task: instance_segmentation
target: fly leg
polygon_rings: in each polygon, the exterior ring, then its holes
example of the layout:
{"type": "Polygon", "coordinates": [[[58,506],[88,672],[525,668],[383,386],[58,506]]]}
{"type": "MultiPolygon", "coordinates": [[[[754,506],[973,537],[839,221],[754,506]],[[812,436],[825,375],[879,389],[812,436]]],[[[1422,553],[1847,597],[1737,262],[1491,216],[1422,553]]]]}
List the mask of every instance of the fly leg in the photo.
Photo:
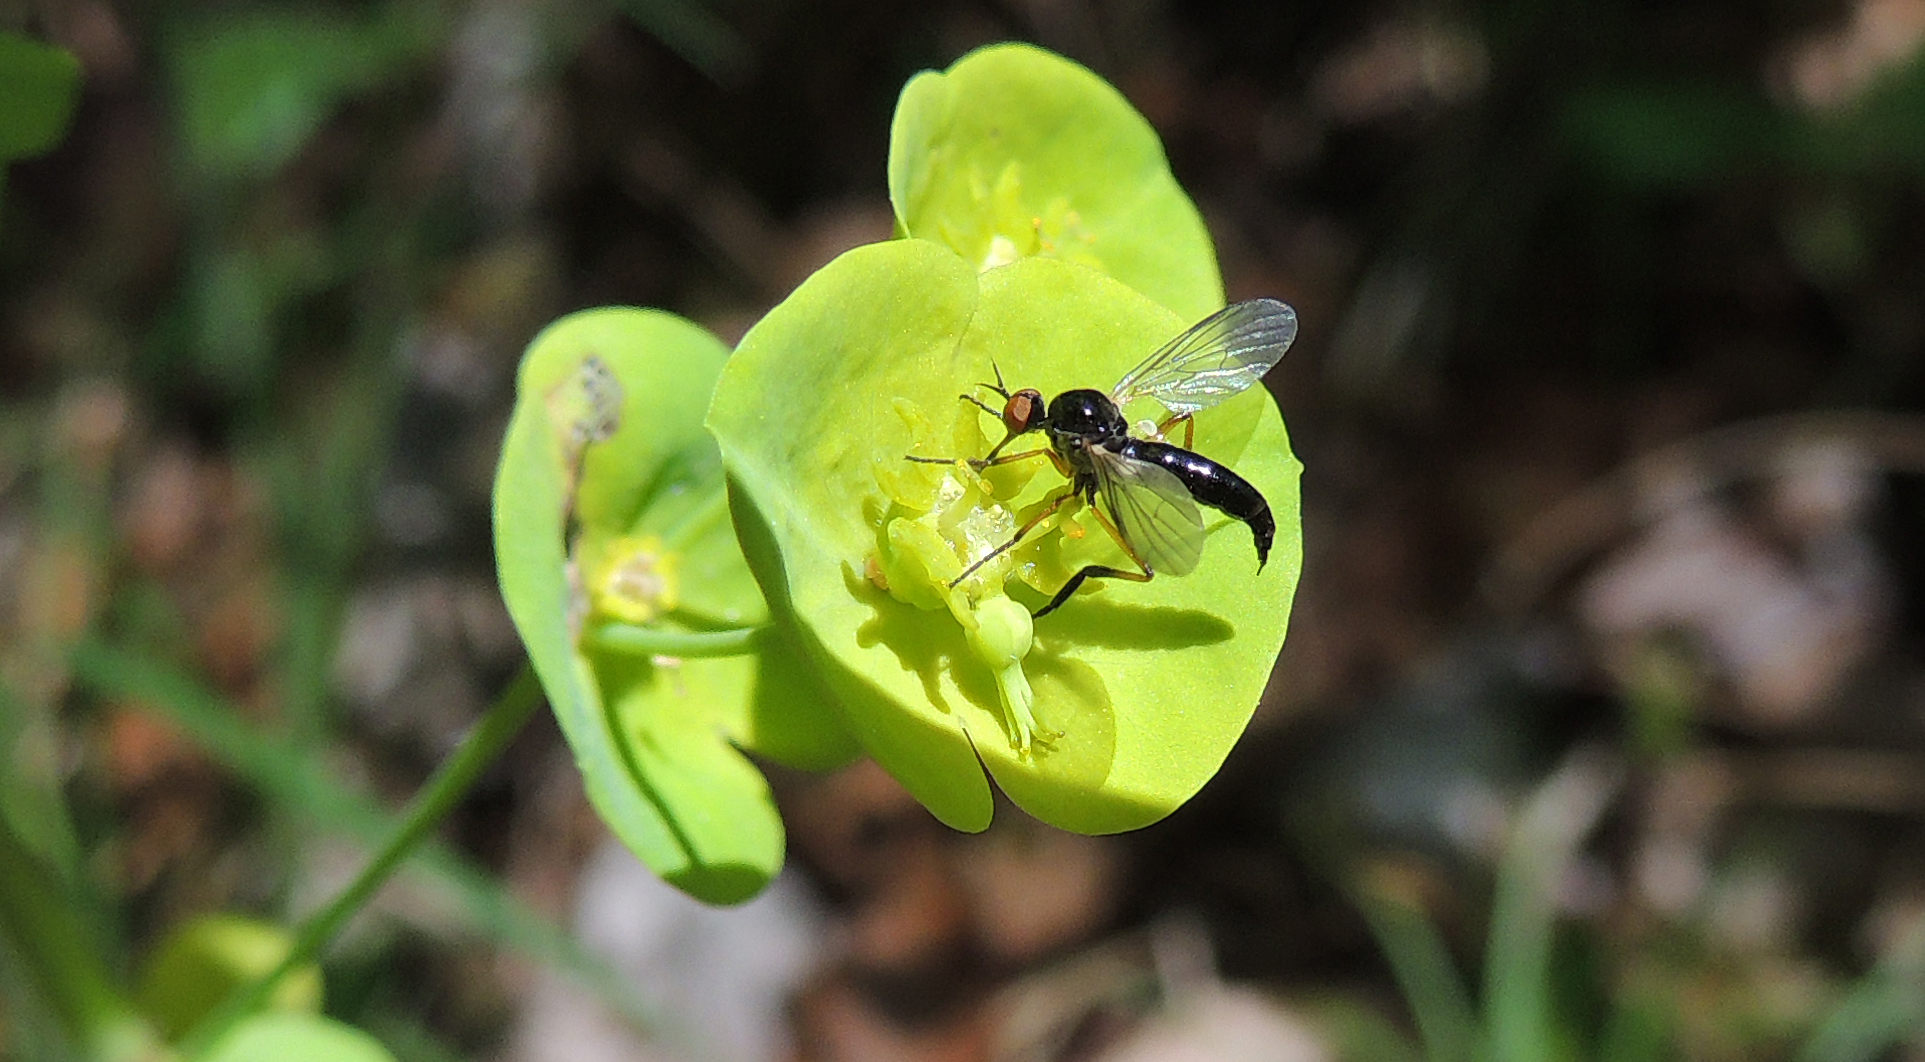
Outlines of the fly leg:
{"type": "Polygon", "coordinates": [[[1184,450],[1193,449],[1194,422],[1191,414],[1177,414],[1167,418],[1157,426],[1157,436],[1166,436],[1170,429],[1180,422],[1184,425],[1185,435],[1184,450]]]}
{"type": "MultiPolygon", "coordinates": [[[[992,366],[996,379],[994,384],[983,382],[976,386],[990,390],[1003,398],[1007,404],[1012,397],[1004,382],[999,366],[992,362],[992,366]]],[[[999,452],[1017,436],[1011,432],[982,459],[972,459],[972,464],[979,469],[994,462],[999,452]]],[[[963,393],[958,396],[960,400],[970,402],[999,420],[1004,418],[1006,410],[1000,410],[986,403],[971,393],[963,393]]],[[[927,463],[928,459],[913,459],[927,463]]]]}
{"type": "MultiPolygon", "coordinates": [[[[992,466],[1006,464],[1042,455],[1051,455],[1052,451],[1047,448],[1039,448],[1014,454],[998,456],[998,451],[1015,436],[1011,436],[1000,443],[984,458],[975,458],[967,459],[970,465],[978,470],[992,466]]],[[[925,457],[905,454],[905,460],[917,463],[952,465],[957,459],[953,458],[925,457]]]]}
{"type": "Polygon", "coordinates": [[[949,588],[954,588],[991,560],[1016,546],[1024,537],[1044,520],[1059,510],[1061,506],[1071,498],[1076,496],[1076,491],[1072,489],[1059,496],[1016,531],[1012,538],[977,560],[947,584],[949,588]]]}
{"type": "Polygon", "coordinates": [[[1122,533],[1096,505],[1090,508],[1105,529],[1134,563],[1141,567],[1142,572],[1134,572],[1103,565],[1087,565],[1074,574],[1043,608],[1033,614],[1033,618],[1040,619],[1066,602],[1088,578],[1113,578],[1146,583],[1156,575],[1151,565],[1140,557],[1122,533]]]}

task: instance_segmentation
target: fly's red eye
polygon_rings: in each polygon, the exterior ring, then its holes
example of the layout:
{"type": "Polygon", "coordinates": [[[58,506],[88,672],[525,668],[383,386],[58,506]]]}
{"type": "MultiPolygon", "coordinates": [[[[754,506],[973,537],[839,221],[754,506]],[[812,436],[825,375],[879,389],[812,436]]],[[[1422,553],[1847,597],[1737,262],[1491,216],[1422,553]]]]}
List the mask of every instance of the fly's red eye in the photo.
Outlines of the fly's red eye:
{"type": "Polygon", "coordinates": [[[1033,389],[1022,389],[1010,395],[1003,411],[1003,419],[1006,430],[1013,436],[1035,430],[1041,418],[1043,406],[1041,393],[1033,389]]]}

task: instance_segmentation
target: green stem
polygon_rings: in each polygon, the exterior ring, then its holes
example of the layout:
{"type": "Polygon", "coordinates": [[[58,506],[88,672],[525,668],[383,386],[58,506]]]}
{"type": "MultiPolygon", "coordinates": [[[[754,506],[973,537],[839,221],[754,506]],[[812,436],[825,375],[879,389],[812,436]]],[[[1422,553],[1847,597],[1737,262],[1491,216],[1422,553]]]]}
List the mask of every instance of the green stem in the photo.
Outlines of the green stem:
{"type": "Polygon", "coordinates": [[[607,623],[591,628],[586,638],[596,647],[632,655],[664,656],[688,659],[744,655],[755,650],[762,628],[741,628],[707,632],[687,632],[644,627],[621,623],[607,623]]]}
{"type": "Polygon", "coordinates": [[[1345,888],[1379,944],[1418,1029],[1427,1062],[1471,1062],[1476,1056],[1478,1034],[1477,1022],[1469,994],[1441,932],[1419,907],[1359,879],[1352,879],[1345,888]]]}
{"type": "Polygon", "coordinates": [[[286,973],[314,959],[339,928],[365,905],[374,893],[460,800],[483,771],[492,764],[542,703],[539,684],[531,668],[524,668],[415,797],[392,838],[344,891],[329,905],[309,918],[302,926],[287,957],[269,974],[235,993],[191,1031],[179,1046],[182,1058],[200,1058],[235,1024],[258,1008],[286,973]]]}
{"type": "MultiPolygon", "coordinates": [[[[395,831],[397,820],[327,769],[292,740],[271,736],[247,723],[239,708],[169,666],[88,638],[75,646],[69,658],[75,681],[102,696],[148,705],[195,743],[290,814],[329,832],[342,833],[371,852],[395,831]]],[[[472,927],[531,957],[569,969],[611,1009],[641,1029],[658,1030],[664,1018],[622,977],[573,937],[519,901],[499,881],[433,840],[418,847],[413,862],[427,879],[450,891],[472,927]]]]}
{"type": "Polygon", "coordinates": [[[1616,760],[1594,748],[1580,747],[1537,789],[1517,815],[1498,866],[1485,954],[1484,1001],[1489,1062],[1528,1062],[1561,1056],[1559,1018],[1552,971],[1557,913],[1556,890],[1619,784],[1621,772],[1616,760]]]}

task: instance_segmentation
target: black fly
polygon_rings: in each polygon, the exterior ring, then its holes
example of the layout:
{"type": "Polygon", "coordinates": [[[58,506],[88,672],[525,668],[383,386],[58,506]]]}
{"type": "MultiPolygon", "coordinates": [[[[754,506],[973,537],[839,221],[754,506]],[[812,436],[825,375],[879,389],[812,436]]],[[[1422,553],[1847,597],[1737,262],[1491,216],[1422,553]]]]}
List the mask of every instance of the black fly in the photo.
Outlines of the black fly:
{"type": "MultiPolygon", "coordinates": [[[[1007,390],[1002,382],[980,385],[1004,397],[1001,411],[966,393],[960,397],[1001,418],[1007,434],[984,458],[970,460],[978,468],[1046,455],[1070,482],[1069,489],[1020,528],[1010,540],[976,561],[948,585],[955,586],[993,558],[1005,552],[1071,498],[1081,495],[1141,572],[1091,564],[1080,569],[1035,616],[1041,617],[1061,606],[1088,578],[1117,578],[1147,583],[1158,572],[1183,576],[1196,568],[1205,538],[1198,502],[1249,524],[1262,570],[1275,535],[1275,522],[1259,490],[1230,469],[1191,451],[1194,414],[1250,387],[1276,363],[1296,337],[1296,312],[1282,301],[1259,299],[1236,303],[1209,316],[1157,350],[1106,393],[1087,388],[1064,391],[1046,404],[1037,389],[1007,390]],[[1143,397],[1155,398],[1170,414],[1157,428],[1160,436],[1182,422],[1186,447],[1131,436],[1121,409],[1143,397]],[[1014,454],[1001,453],[1015,438],[1041,430],[1049,446],[1014,454]]],[[[909,461],[950,464],[950,459],[910,456],[909,461]]]]}

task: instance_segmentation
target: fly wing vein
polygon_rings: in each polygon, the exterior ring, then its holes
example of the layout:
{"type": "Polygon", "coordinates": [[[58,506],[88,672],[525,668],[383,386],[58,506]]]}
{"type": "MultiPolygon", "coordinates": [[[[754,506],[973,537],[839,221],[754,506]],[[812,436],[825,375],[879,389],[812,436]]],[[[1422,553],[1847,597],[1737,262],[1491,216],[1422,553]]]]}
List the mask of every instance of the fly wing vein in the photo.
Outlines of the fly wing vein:
{"type": "Polygon", "coordinates": [[[1119,382],[1111,396],[1119,408],[1140,397],[1154,397],[1174,414],[1192,414],[1244,390],[1261,378],[1280,358],[1294,340],[1297,329],[1296,311],[1278,300],[1258,299],[1236,303],[1210,315],[1153,353],[1119,382]]]}
{"type": "Polygon", "coordinates": [[[1186,575],[1196,568],[1204,543],[1204,530],[1200,513],[1188,490],[1176,476],[1160,466],[1095,447],[1091,451],[1101,490],[1111,514],[1126,541],[1155,572],[1171,575],[1186,575]]]}

